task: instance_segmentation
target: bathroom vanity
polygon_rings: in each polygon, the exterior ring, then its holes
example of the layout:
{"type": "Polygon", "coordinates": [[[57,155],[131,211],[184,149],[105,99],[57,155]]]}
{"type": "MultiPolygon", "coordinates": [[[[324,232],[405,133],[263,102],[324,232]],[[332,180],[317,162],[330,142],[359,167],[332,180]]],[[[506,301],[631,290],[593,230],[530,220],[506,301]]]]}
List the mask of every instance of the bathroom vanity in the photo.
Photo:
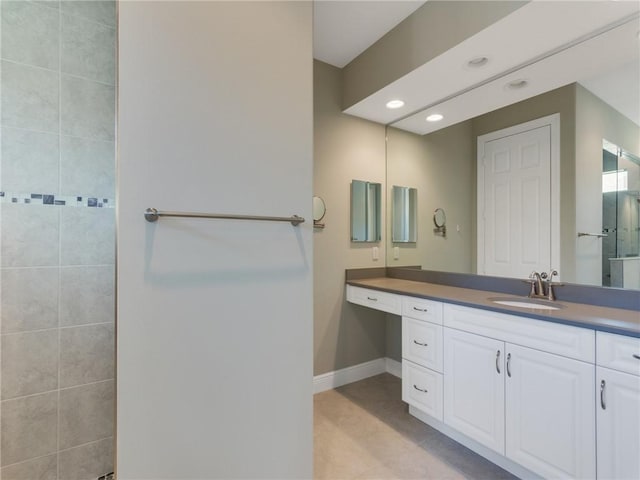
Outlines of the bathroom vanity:
{"type": "Polygon", "coordinates": [[[535,305],[526,298],[467,288],[388,277],[353,279],[348,278],[346,295],[349,302],[400,316],[402,323],[402,394],[411,414],[520,477],[626,479],[640,477],[640,313],[636,311],[560,301],[535,305]],[[519,307],[506,305],[510,300],[521,303],[519,307]]]}

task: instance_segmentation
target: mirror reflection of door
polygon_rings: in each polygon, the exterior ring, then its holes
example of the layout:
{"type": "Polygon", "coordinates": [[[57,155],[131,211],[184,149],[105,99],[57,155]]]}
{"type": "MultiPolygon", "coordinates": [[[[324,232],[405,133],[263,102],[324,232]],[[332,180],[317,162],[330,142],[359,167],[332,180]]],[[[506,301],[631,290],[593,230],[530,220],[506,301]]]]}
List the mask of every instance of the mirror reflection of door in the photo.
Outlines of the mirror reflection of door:
{"type": "Polygon", "coordinates": [[[603,237],[602,242],[602,286],[640,289],[640,159],[605,140],[603,141],[602,212],[603,237]]]}
{"type": "Polygon", "coordinates": [[[552,174],[555,148],[552,143],[553,118],[558,116],[551,116],[478,137],[478,273],[496,276],[527,278],[532,271],[546,271],[555,265],[559,265],[558,248],[553,246],[559,243],[557,228],[553,228],[554,221],[559,215],[552,188],[552,174]]]}

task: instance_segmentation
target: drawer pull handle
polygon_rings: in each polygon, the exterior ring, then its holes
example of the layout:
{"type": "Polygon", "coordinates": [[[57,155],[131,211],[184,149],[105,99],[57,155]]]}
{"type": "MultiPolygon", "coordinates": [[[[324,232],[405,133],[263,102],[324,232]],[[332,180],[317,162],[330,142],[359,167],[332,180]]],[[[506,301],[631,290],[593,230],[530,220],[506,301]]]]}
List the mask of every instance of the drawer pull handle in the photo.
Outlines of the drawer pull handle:
{"type": "Polygon", "coordinates": [[[632,354],[633,358],[640,360],[640,355],[636,354],[632,354]]]}
{"type": "Polygon", "coordinates": [[[498,374],[500,374],[501,373],[499,365],[500,354],[501,354],[500,350],[498,350],[496,356],[496,369],[498,374]]]}
{"type": "Polygon", "coordinates": [[[413,386],[414,388],[415,389],[419,391],[424,393],[428,393],[428,390],[419,388],[418,386],[414,384],[413,386]]]}
{"type": "Polygon", "coordinates": [[[606,410],[605,398],[605,390],[606,384],[605,380],[602,380],[600,386],[600,394],[601,408],[604,410],[606,410]]]}
{"type": "Polygon", "coordinates": [[[429,345],[426,343],[421,343],[415,340],[413,340],[414,343],[420,346],[424,346],[425,347],[429,345]]]}
{"type": "Polygon", "coordinates": [[[428,309],[422,309],[414,306],[413,308],[415,311],[424,312],[424,313],[428,312],[428,309]]]}
{"type": "Polygon", "coordinates": [[[378,299],[376,298],[367,296],[367,299],[371,301],[378,301],[378,299]]]}
{"type": "Polygon", "coordinates": [[[507,356],[507,362],[506,366],[507,372],[508,377],[511,377],[510,363],[511,359],[511,354],[510,352],[507,356]]]}

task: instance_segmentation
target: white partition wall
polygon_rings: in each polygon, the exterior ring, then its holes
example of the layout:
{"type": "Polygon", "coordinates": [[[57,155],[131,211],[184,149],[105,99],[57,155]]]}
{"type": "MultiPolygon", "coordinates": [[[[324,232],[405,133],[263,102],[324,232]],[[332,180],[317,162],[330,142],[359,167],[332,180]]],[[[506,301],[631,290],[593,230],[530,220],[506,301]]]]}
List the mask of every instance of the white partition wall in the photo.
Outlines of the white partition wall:
{"type": "Polygon", "coordinates": [[[117,381],[117,475],[120,480],[150,478],[310,478],[312,474],[312,61],[311,2],[119,2],[119,153],[117,381]],[[287,223],[171,218],[148,224],[142,216],[147,206],[165,210],[277,216],[300,215],[308,220],[297,227],[287,223]]]}

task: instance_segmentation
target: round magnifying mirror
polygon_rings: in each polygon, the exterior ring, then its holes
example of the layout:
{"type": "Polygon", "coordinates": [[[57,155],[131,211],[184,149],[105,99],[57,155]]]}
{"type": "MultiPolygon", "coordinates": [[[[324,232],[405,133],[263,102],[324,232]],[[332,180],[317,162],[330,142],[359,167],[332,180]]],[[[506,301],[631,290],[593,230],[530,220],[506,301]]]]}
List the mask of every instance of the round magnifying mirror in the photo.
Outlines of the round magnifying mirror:
{"type": "Polygon", "coordinates": [[[313,198],[313,218],[314,222],[319,222],[324,216],[326,212],[326,206],[324,201],[321,197],[315,196],[313,198]]]}
{"type": "Polygon", "coordinates": [[[446,218],[445,211],[441,208],[437,208],[434,212],[433,216],[433,220],[436,227],[441,228],[445,226],[446,222],[446,218]]]}

